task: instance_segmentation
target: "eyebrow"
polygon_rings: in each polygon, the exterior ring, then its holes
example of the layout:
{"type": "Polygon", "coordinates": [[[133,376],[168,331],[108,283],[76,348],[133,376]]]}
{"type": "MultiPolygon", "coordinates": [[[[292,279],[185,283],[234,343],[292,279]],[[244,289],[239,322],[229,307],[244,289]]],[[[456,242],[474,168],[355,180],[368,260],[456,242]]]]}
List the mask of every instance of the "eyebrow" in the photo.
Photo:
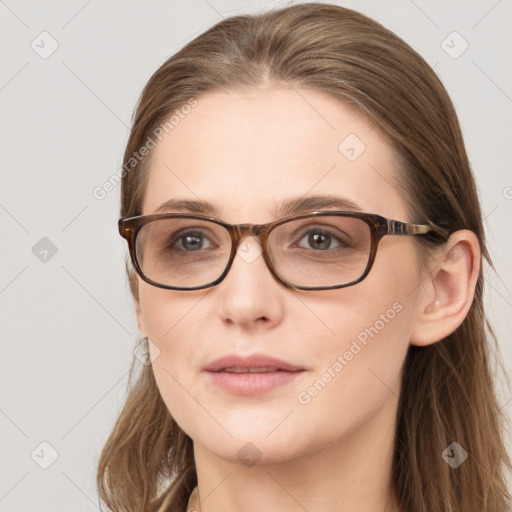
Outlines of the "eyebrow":
{"type": "MultiPolygon", "coordinates": [[[[275,218],[299,214],[317,210],[331,209],[353,211],[362,211],[361,207],[352,201],[346,198],[336,196],[324,195],[317,195],[315,196],[305,196],[283,200],[280,204],[275,206],[274,213],[275,218]]],[[[220,218],[219,208],[212,203],[205,200],[170,199],[158,207],[154,213],[169,213],[174,212],[193,213],[207,215],[220,218]]]]}

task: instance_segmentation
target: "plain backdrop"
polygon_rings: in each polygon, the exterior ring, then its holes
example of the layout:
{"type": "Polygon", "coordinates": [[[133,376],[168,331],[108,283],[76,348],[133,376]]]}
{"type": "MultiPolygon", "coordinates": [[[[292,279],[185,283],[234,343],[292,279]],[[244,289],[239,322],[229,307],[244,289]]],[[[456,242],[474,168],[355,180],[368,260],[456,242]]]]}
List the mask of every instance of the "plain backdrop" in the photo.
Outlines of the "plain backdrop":
{"type": "MultiPolygon", "coordinates": [[[[0,215],[1,234],[0,279],[0,307],[2,323],[0,370],[0,511],[94,511],[99,509],[95,485],[96,460],[126,397],[127,374],[138,334],[124,271],[125,243],[118,234],[119,186],[99,201],[92,193],[120,167],[135,104],[148,77],[175,51],[216,22],[237,13],[251,13],[286,3],[225,0],[158,1],[82,0],[51,2],[0,0],[0,43],[3,50],[0,68],[0,156],[1,160],[0,215]]],[[[508,374],[512,368],[512,228],[512,74],[509,30],[512,25],[512,1],[473,1],[382,0],[378,1],[341,1],[336,3],[361,11],[390,28],[417,50],[438,73],[455,103],[479,189],[490,250],[497,272],[485,268],[486,302],[490,320],[496,331],[508,374]]],[[[510,419],[512,415],[512,395],[499,378],[500,403],[510,419]]]]}

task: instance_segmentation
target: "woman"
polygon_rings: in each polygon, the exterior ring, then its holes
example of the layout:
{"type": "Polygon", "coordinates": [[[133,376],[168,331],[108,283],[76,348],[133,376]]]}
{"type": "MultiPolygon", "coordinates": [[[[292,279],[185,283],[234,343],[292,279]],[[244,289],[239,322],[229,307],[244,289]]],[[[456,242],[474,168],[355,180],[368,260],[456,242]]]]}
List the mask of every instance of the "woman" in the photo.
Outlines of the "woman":
{"type": "Polygon", "coordinates": [[[119,230],[129,243],[131,259],[127,267],[139,328],[149,353],[101,456],[97,477],[99,494],[111,510],[219,511],[288,510],[505,512],[511,503],[502,472],[511,465],[501,435],[502,422],[489,367],[490,346],[485,329],[481,261],[487,254],[477,193],[454,108],[438,78],[420,56],[390,31],[359,13],[327,4],[302,4],[258,15],[225,19],[192,41],[155,71],[142,93],[125,153],[119,230]]]}

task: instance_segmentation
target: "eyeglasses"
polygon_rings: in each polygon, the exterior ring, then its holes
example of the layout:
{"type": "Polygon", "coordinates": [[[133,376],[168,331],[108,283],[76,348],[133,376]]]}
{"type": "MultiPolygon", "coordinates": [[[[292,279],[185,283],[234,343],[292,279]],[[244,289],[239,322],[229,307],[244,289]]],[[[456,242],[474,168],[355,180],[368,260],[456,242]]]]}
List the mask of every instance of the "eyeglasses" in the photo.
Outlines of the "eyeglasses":
{"type": "Polygon", "coordinates": [[[376,214],[347,211],[315,211],[307,214],[286,217],[266,224],[244,224],[232,225],[211,217],[195,214],[167,213],[144,215],[119,219],[118,226],[121,236],[127,240],[132,263],[140,277],[146,282],[160,288],[176,290],[197,290],[217,285],[225,278],[232,265],[239,246],[244,237],[253,236],[259,240],[265,263],[277,280],[288,288],[300,290],[318,290],[335,289],[350,286],[360,282],[367,276],[374,262],[380,240],[387,235],[426,235],[434,241],[445,242],[450,234],[445,230],[433,224],[417,224],[388,219],[376,214]]]}

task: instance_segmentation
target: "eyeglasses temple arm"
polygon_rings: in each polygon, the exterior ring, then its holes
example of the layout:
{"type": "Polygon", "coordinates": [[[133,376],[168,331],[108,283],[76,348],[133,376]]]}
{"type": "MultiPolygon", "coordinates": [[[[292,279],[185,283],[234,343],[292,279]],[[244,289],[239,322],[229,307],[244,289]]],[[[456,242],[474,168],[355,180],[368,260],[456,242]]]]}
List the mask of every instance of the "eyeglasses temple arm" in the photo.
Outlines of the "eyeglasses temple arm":
{"type": "Polygon", "coordinates": [[[449,232],[446,230],[432,223],[426,224],[421,224],[409,223],[393,220],[388,220],[388,234],[405,235],[421,235],[435,233],[442,241],[446,241],[449,237],[449,232]]]}

